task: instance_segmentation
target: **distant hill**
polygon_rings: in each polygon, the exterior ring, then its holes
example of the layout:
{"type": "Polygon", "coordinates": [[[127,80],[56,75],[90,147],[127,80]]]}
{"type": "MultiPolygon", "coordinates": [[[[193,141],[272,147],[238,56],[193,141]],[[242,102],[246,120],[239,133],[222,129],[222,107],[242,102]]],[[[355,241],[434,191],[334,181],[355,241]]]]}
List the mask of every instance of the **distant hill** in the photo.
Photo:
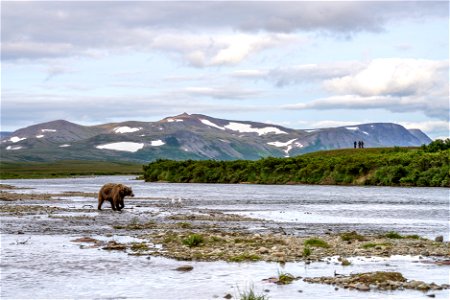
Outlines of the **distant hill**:
{"type": "Polygon", "coordinates": [[[0,131],[0,139],[6,138],[7,137],[11,135],[13,133],[11,132],[0,131]]]}
{"type": "Polygon", "coordinates": [[[91,126],[84,126],[61,120],[38,124],[20,129],[1,139],[0,147],[2,161],[29,161],[44,162],[64,160],[127,161],[138,162],[147,162],[162,158],[179,160],[188,159],[206,159],[229,160],[241,159],[254,160],[264,157],[287,157],[322,150],[352,148],[354,141],[364,141],[366,147],[418,146],[430,143],[431,139],[419,130],[407,130],[401,125],[390,123],[376,123],[330,128],[296,130],[276,125],[247,121],[236,121],[213,118],[205,115],[185,113],[177,116],[168,117],[156,122],[144,122],[132,121],[91,126]]]}

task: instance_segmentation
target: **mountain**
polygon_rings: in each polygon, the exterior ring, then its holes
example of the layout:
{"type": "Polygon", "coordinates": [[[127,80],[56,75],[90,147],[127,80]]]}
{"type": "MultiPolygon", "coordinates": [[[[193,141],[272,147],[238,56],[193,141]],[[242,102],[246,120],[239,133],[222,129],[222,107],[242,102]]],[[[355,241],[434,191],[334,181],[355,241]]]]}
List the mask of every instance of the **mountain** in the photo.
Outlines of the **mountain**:
{"type": "Polygon", "coordinates": [[[408,130],[399,125],[390,123],[376,123],[330,128],[298,130],[275,125],[246,121],[233,121],[213,118],[205,115],[184,113],[178,116],[168,117],[156,122],[140,122],[134,121],[104,124],[95,126],[84,126],[61,120],[38,124],[18,130],[0,141],[1,161],[46,161],[69,160],[119,160],[141,162],[152,161],[159,158],[176,159],[212,159],[223,160],[246,159],[254,160],[270,156],[278,157],[291,156],[321,150],[353,147],[353,141],[364,141],[366,147],[417,146],[430,143],[431,139],[419,130],[408,130]]]}

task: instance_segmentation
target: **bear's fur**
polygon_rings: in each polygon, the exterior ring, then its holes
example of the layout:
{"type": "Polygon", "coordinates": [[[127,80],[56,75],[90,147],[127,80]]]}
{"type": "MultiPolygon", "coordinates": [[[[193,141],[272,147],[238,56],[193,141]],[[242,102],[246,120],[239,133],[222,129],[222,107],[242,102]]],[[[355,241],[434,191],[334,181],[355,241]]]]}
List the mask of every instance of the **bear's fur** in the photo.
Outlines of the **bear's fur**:
{"type": "Polygon", "coordinates": [[[113,210],[117,210],[119,211],[124,208],[124,197],[129,196],[134,197],[134,195],[131,188],[121,184],[107,183],[100,189],[98,196],[98,210],[101,210],[101,207],[104,201],[109,201],[113,210]]]}

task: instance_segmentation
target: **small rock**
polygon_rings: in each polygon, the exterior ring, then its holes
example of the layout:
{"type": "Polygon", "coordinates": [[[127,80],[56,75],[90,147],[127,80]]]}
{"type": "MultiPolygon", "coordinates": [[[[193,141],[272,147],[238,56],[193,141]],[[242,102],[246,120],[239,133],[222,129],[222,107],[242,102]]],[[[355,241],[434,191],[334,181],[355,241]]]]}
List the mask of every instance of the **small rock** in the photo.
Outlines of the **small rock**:
{"type": "Polygon", "coordinates": [[[443,242],[444,238],[441,234],[439,237],[438,235],[435,239],[436,242],[443,242]]]}
{"type": "Polygon", "coordinates": [[[284,252],[274,252],[272,255],[276,257],[284,257],[285,256],[284,252]]]}
{"type": "Polygon", "coordinates": [[[265,289],[264,292],[269,293],[271,291],[269,289],[265,289]]]}
{"type": "Polygon", "coordinates": [[[303,293],[303,290],[298,290],[299,293],[303,293]]]}
{"type": "Polygon", "coordinates": [[[184,265],[179,267],[178,266],[175,270],[177,271],[184,272],[192,271],[193,270],[193,266],[188,265],[184,265]]]}
{"type": "Polygon", "coordinates": [[[425,283],[423,283],[417,286],[417,288],[418,290],[425,291],[429,290],[431,288],[425,283]]]}
{"type": "Polygon", "coordinates": [[[265,254],[269,253],[269,249],[268,249],[264,247],[260,247],[258,250],[259,253],[261,254],[265,254]]]}
{"type": "Polygon", "coordinates": [[[370,287],[369,286],[365,284],[360,283],[356,285],[355,288],[360,291],[370,291],[370,287]]]}
{"type": "Polygon", "coordinates": [[[338,291],[340,289],[337,287],[335,287],[335,291],[338,291]]]}
{"type": "Polygon", "coordinates": [[[228,293],[229,294],[227,294],[222,298],[229,299],[233,298],[233,296],[232,295],[228,293]]]}
{"type": "Polygon", "coordinates": [[[351,265],[351,262],[345,258],[344,257],[341,261],[341,265],[343,266],[347,266],[351,265]]]}
{"type": "Polygon", "coordinates": [[[427,296],[431,298],[435,298],[435,294],[427,294],[427,296]]]}

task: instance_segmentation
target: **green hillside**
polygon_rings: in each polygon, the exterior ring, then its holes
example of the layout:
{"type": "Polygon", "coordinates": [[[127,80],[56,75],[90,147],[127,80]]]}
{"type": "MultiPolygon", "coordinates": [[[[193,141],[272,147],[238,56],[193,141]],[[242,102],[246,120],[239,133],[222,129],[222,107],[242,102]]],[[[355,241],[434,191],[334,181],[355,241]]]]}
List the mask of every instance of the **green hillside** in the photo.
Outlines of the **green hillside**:
{"type": "Polygon", "coordinates": [[[31,162],[0,162],[0,179],[38,178],[53,178],[62,177],[81,176],[104,175],[117,175],[140,174],[142,173],[142,165],[125,162],[113,162],[91,161],[60,161],[56,162],[45,163],[31,162]]]}
{"type": "Polygon", "coordinates": [[[439,140],[420,148],[382,148],[360,149],[348,149],[317,152],[290,158],[266,158],[255,161],[242,160],[232,161],[216,161],[212,160],[196,161],[191,160],[183,161],[159,160],[144,166],[144,177],[146,181],[190,182],[205,183],[248,183],[271,184],[315,184],[360,185],[407,186],[421,186],[450,187],[449,162],[450,150],[450,139],[444,141],[439,140]]]}

